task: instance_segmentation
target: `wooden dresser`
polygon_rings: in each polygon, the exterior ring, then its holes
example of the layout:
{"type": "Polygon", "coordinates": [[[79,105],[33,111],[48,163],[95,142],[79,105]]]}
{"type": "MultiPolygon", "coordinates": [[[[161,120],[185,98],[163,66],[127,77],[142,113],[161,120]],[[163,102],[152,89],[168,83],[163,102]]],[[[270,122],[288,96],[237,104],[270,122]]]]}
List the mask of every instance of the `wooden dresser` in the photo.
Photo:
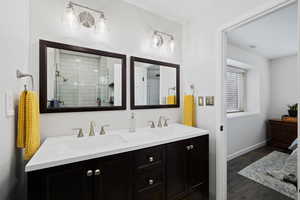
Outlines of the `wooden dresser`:
{"type": "Polygon", "coordinates": [[[295,122],[291,122],[283,121],[279,119],[272,119],[267,122],[267,131],[268,145],[285,149],[289,149],[288,148],[291,144],[297,137],[297,123],[295,122]]]}

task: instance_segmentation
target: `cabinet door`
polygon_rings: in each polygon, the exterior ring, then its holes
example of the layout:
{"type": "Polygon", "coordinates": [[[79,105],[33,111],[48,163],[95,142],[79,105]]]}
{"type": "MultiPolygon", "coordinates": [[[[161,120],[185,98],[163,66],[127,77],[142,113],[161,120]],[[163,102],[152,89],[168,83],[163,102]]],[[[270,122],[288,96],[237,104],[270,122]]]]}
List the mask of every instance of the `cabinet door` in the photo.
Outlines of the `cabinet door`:
{"type": "Polygon", "coordinates": [[[182,195],[187,191],[187,176],[186,171],[187,155],[186,144],[183,140],[183,142],[177,142],[169,144],[166,145],[166,183],[167,181],[166,188],[166,194],[168,200],[170,199],[174,199],[181,196],[182,195]]]}
{"type": "Polygon", "coordinates": [[[191,190],[196,189],[200,187],[203,187],[203,185],[208,185],[208,179],[209,175],[208,162],[209,164],[208,157],[208,151],[209,153],[208,144],[208,136],[202,136],[189,140],[188,144],[192,145],[192,147],[189,151],[188,156],[188,179],[189,187],[191,190]]]}
{"type": "Polygon", "coordinates": [[[96,162],[96,167],[94,170],[94,184],[95,200],[131,200],[132,183],[131,178],[132,180],[131,153],[128,154],[123,154],[107,158],[101,159],[96,162]]]}
{"type": "Polygon", "coordinates": [[[47,170],[43,171],[43,175],[42,176],[44,180],[42,183],[44,182],[46,192],[42,196],[42,200],[64,200],[68,199],[77,200],[92,200],[92,189],[91,191],[93,180],[91,164],[87,163],[76,163],[78,164],[73,164],[61,167],[55,169],[47,170]]]}

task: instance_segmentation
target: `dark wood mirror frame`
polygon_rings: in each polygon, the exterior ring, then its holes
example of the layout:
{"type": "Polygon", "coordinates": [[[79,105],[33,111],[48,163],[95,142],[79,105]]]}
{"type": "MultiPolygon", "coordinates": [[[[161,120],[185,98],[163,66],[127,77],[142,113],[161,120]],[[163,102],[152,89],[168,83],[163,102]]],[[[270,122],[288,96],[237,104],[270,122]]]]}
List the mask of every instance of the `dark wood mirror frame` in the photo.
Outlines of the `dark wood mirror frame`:
{"type": "Polygon", "coordinates": [[[137,109],[149,109],[168,108],[176,108],[180,107],[180,65],[159,61],[144,58],[134,57],[132,55],[130,62],[130,96],[131,108],[132,110],[137,109]],[[159,65],[167,67],[175,68],[176,70],[176,104],[172,105],[135,105],[135,62],[138,62],[150,64],[159,65]]]}
{"type": "Polygon", "coordinates": [[[100,111],[121,110],[126,110],[126,55],[109,52],[93,49],[76,46],[60,43],[43,40],[40,40],[39,44],[40,44],[39,48],[40,60],[39,85],[40,101],[40,113],[51,113],[72,112],[100,111]],[[122,68],[122,81],[121,79],[122,87],[122,93],[121,102],[122,100],[121,106],[91,107],[75,107],[57,108],[53,108],[49,109],[47,106],[48,101],[47,96],[47,47],[60,49],[85,53],[108,57],[121,59],[122,65],[121,70],[122,68]]]}

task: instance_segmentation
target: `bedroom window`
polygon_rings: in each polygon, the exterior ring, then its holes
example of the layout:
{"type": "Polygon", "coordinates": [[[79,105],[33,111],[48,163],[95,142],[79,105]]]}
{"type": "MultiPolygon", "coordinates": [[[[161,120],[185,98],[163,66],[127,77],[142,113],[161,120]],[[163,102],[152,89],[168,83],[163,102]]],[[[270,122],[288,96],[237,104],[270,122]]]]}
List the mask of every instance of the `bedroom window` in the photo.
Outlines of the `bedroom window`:
{"type": "Polygon", "coordinates": [[[245,99],[246,89],[246,78],[247,72],[245,69],[229,66],[226,67],[225,86],[225,104],[227,113],[245,112],[245,107],[246,101],[245,103],[246,97],[245,99]]]}

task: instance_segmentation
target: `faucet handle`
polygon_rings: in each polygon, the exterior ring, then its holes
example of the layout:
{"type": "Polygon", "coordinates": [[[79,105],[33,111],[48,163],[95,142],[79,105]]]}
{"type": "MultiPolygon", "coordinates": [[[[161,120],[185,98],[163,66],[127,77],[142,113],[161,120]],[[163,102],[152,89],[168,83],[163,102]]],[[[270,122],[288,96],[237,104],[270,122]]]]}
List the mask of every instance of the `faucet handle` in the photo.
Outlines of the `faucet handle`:
{"type": "Polygon", "coordinates": [[[155,128],[155,124],[154,121],[148,121],[148,124],[150,124],[150,128],[155,128]]]}
{"type": "Polygon", "coordinates": [[[105,135],[106,134],[105,127],[109,127],[111,125],[107,124],[105,125],[103,125],[101,126],[100,135],[105,135]]]}
{"type": "Polygon", "coordinates": [[[78,131],[77,137],[79,138],[84,137],[83,130],[82,128],[76,128],[72,129],[72,130],[76,131],[74,130],[78,131]]]}
{"type": "Polygon", "coordinates": [[[164,127],[168,127],[168,121],[171,119],[166,118],[164,123],[164,127]]]}

